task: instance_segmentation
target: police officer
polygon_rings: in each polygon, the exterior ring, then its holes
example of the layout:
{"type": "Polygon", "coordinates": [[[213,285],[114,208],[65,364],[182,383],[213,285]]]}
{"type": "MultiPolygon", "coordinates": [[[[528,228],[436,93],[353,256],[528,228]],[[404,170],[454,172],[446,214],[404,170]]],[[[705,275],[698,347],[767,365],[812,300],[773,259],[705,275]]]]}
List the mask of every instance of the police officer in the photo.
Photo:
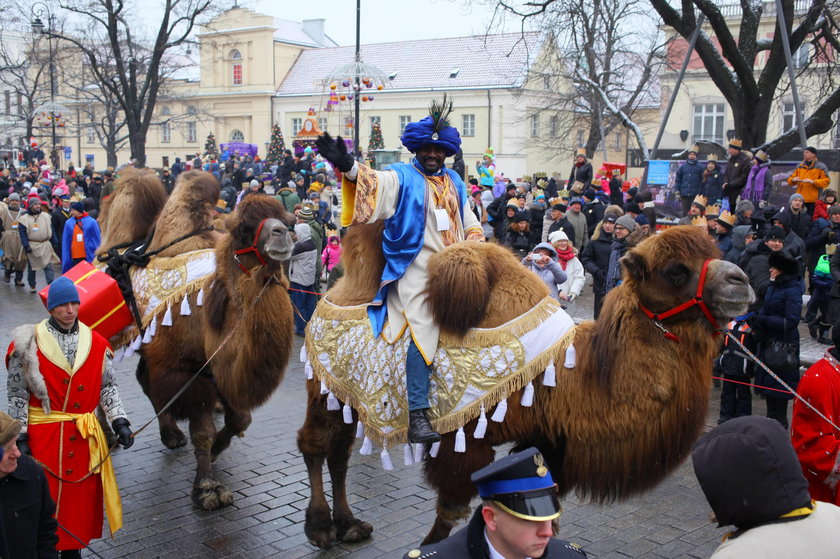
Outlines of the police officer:
{"type": "Polygon", "coordinates": [[[498,558],[511,559],[539,558],[544,559],[580,559],[587,555],[576,546],[564,541],[553,539],[553,521],[562,514],[557,489],[538,449],[532,447],[521,452],[509,455],[473,473],[470,479],[477,485],[482,502],[466,528],[440,542],[409,551],[404,557],[408,559],[446,559],[451,558],[492,559],[498,558]]]}

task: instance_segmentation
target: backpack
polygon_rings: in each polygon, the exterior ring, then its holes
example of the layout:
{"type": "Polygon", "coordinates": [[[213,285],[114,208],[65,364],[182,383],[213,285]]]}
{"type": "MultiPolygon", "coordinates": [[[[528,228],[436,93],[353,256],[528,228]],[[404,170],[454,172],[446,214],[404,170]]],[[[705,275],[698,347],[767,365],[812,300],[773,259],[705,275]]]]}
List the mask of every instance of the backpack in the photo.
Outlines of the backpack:
{"type": "MultiPolygon", "coordinates": [[[[716,361],[717,368],[725,375],[746,378],[753,376],[755,364],[728,335],[724,339],[722,350],[716,361]]],[[[726,328],[751,352],[756,352],[756,343],[752,330],[745,319],[729,321],[726,328]]]]}

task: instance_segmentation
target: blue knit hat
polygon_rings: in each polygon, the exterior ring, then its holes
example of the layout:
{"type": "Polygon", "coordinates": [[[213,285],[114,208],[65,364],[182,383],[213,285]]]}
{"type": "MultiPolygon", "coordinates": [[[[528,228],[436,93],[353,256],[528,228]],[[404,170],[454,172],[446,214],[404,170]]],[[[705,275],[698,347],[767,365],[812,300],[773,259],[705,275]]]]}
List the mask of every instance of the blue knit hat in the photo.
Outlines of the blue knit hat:
{"type": "Polygon", "coordinates": [[[50,312],[55,307],[72,302],[80,303],[80,298],[77,288],[71,280],[62,276],[53,281],[50,286],[48,294],[47,307],[50,312]]]}

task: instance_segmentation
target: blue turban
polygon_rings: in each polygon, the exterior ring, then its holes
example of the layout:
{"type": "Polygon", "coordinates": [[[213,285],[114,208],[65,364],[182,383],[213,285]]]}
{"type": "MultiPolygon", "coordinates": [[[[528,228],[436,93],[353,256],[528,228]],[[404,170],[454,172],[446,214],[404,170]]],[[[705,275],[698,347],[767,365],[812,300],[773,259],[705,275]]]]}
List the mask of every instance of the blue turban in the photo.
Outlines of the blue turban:
{"type": "Polygon", "coordinates": [[[401,138],[402,144],[410,151],[414,153],[423,146],[428,144],[440,146],[444,149],[447,157],[453,156],[459,150],[461,143],[461,139],[457,128],[450,126],[442,127],[439,132],[434,132],[434,120],[430,115],[417,122],[412,122],[406,125],[404,133],[401,138]]]}

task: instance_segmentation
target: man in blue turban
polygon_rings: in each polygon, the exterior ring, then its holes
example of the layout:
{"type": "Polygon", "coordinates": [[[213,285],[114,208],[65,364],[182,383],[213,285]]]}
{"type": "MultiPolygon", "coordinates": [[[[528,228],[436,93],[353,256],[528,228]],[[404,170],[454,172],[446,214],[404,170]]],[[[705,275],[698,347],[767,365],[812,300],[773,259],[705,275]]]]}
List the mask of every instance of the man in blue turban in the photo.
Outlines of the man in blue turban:
{"type": "Polygon", "coordinates": [[[433,102],[429,116],[407,125],[401,141],[415,156],[410,163],[395,164],[385,171],[377,171],[355,161],[340,137],[333,140],[326,132],[316,143],[320,153],[342,173],[342,227],[384,221],[383,248],[386,263],[380,282],[380,289],[368,308],[368,313],[374,333],[390,343],[398,342],[408,327],[410,338],[406,361],[409,414],[409,441],[419,443],[436,442],[441,436],[432,429],[428,417],[431,365],[437,349],[439,332],[426,303],[424,293],[428,276],[427,265],[430,257],[449,245],[466,240],[485,241],[481,225],[468,207],[466,187],[462,179],[445,165],[445,158],[455,155],[460,145],[460,136],[456,128],[449,125],[447,118],[453,107],[444,100],[441,106],[433,102]]]}

